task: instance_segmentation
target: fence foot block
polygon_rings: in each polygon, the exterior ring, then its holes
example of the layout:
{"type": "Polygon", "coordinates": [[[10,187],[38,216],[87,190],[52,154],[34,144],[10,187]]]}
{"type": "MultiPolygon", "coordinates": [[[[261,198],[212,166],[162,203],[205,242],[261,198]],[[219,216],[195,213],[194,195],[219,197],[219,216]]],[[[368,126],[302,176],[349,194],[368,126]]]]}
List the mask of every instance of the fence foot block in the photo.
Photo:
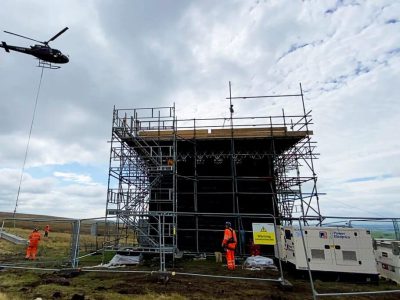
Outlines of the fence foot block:
{"type": "Polygon", "coordinates": [[[285,280],[280,281],[280,286],[282,290],[287,291],[291,291],[293,290],[293,286],[288,280],[284,279],[285,280]]]}

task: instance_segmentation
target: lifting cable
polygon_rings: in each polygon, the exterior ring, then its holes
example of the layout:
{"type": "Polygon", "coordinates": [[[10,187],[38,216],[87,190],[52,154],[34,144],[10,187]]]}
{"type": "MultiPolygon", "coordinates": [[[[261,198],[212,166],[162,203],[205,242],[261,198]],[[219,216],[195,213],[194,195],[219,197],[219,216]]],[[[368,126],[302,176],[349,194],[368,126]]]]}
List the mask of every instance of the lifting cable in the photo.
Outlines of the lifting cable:
{"type": "Polygon", "coordinates": [[[19,196],[20,194],[22,181],[26,163],[31,136],[37,107],[38,100],[40,92],[41,86],[44,70],[43,66],[42,69],[39,83],[37,91],[35,103],[30,128],[27,145],[25,151],[24,161],[23,164],[20,177],[19,184],[15,206],[13,213],[13,218],[15,218],[16,211],[17,211],[19,196]]]}

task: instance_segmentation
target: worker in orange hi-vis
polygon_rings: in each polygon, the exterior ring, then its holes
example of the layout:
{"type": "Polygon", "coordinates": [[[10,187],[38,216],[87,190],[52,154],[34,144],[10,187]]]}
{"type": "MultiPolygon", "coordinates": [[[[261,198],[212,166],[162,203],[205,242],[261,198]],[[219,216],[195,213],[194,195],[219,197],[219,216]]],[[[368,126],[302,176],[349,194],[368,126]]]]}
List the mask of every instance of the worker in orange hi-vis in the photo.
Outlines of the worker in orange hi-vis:
{"type": "Polygon", "coordinates": [[[225,224],[224,237],[222,242],[222,246],[226,252],[226,254],[227,266],[229,270],[234,270],[235,268],[235,251],[237,243],[237,240],[235,231],[231,228],[231,224],[230,222],[226,222],[225,224]]]}
{"type": "Polygon", "coordinates": [[[50,226],[48,225],[46,225],[44,231],[44,237],[48,237],[49,232],[50,230],[50,226]]]}
{"type": "Polygon", "coordinates": [[[29,243],[26,252],[26,259],[30,259],[35,260],[39,243],[39,242],[41,239],[41,234],[39,233],[37,228],[34,228],[33,232],[29,235],[29,243]]]}

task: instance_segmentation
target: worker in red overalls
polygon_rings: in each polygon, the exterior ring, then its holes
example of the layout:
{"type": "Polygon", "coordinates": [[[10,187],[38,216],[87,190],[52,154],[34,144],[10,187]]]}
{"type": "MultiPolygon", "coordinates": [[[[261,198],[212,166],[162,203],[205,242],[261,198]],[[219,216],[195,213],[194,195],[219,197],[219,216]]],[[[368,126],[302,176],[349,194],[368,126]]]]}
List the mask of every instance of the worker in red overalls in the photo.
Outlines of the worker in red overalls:
{"type": "Polygon", "coordinates": [[[37,250],[39,242],[41,239],[41,234],[39,233],[37,228],[34,228],[33,232],[29,235],[29,243],[26,252],[26,259],[30,259],[35,260],[36,258],[37,250]]]}
{"type": "Polygon", "coordinates": [[[46,225],[44,231],[44,237],[48,237],[49,232],[50,230],[50,226],[48,225],[46,225]]]}
{"type": "Polygon", "coordinates": [[[259,256],[260,254],[260,245],[254,244],[254,243],[253,239],[250,239],[249,247],[249,251],[251,256],[259,256]]]}
{"type": "Polygon", "coordinates": [[[225,249],[226,253],[227,266],[229,270],[234,270],[235,268],[235,251],[237,243],[237,240],[235,231],[231,228],[231,223],[226,221],[225,225],[224,236],[222,243],[222,247],[225,249]]]}

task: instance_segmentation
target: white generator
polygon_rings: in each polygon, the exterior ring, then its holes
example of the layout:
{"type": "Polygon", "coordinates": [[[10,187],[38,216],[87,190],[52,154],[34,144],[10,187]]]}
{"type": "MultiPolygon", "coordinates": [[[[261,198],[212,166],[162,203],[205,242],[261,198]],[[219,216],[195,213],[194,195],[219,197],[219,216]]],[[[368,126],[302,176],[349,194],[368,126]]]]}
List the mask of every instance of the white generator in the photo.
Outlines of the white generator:
{"type": "Polygon", "coordinates": [[[375,257],[377,262],[377,268],[379,272],[381,277],[392,280],[398,284],[400,284],[400,241],[388,240],[374,240],[375,257]]]}
{"type": "MultiPolygon", "coordinates": [[[[366,274],[377,276],[378,275],[373,248],[373,243],[369,230],[363,229],[332,227],[303,227],[304,240],[308,258],[310,269],[314,271],[366,274]]],[[[277,256],[281,261],[291,263],[299,270],[307,270],[307,263],[300,228],[292,226],[279,226],[277,232],[277,237],[280,252],[277,256]]]]}

